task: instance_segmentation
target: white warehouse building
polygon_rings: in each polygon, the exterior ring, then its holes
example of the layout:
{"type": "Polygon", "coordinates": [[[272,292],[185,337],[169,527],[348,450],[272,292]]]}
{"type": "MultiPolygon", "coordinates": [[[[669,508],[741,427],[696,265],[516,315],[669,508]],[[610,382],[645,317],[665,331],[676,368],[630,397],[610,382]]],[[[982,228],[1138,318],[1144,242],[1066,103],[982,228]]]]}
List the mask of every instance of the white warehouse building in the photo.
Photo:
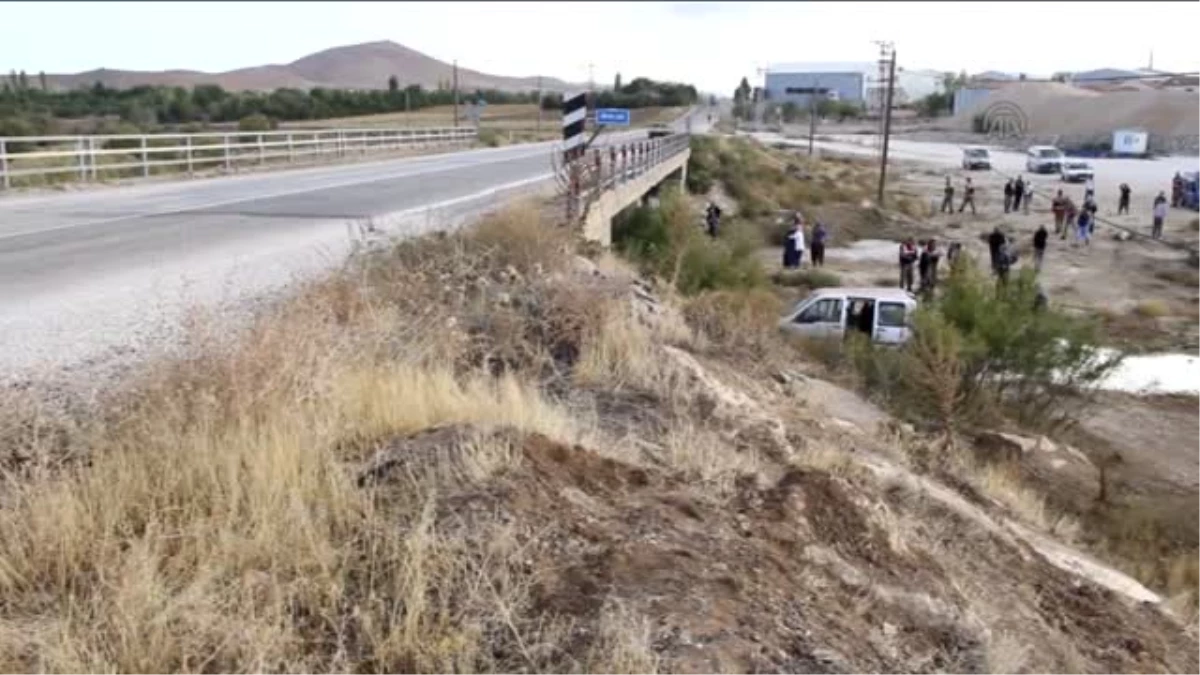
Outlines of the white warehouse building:
{"type": "MultiPolygon", "coordinates": [[[[803,63],[774,65],[766,69],[764,87],[770,100],[783,102],[791,101],[803,106],[808,105],[810,96],[815,95],[861,104],[874,111],[882,108],[884,87],[881,78],[879,63],[869,62],[833,62],[829,63],[803,63]]],[[[943,73],[931,70],[908,70],[898,65],[896,76],[897,84],[892,103],[897,106],[911,103],[931,94],[943,91],[943,73]]]]}

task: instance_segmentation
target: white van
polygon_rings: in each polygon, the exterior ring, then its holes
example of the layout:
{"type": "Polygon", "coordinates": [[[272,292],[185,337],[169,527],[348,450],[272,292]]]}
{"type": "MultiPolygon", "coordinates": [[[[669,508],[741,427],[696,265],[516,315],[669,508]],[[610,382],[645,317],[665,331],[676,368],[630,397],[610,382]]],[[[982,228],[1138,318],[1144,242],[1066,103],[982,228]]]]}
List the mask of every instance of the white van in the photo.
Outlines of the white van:
{"type": "Polygon", "coordinates": [[[1028,172],[1039,174],[1046,173],[1060,173],[1065,156],[1062,151],[1053,146],[1031,146],[1026,153],[1026,168],[1028,172]]]}
{"type": "Polygon", "coordinates": [[[911,315],[918,305],[915,295],[898,288],[876,287],[872,288],[826,288],[815,291],[795,306],[780,322],[781,329],[799,335],[818,338],[843,338],[848,330],[857,330],[869,335],[873,341],[882,344],[898,345],[907,341],[911,333],[911,315]]]}

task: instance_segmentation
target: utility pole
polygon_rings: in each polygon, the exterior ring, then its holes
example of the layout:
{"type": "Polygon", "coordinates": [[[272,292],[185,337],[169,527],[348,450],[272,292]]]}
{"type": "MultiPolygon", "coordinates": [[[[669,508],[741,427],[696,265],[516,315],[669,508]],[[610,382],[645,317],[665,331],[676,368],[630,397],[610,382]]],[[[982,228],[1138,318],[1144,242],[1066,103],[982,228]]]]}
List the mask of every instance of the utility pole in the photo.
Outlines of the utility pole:
{"type": "Polygon", "coordinates": [[[814,84],[813,91],[810,95],[810,119],[808,143],[808,153],[811,157],[814,152],[814,139],[816,127],[817,109],[817,96],[820,91],[819,78],[814,84]]]}
{"type": "Polygon", "coordinates": [[[868,115],[873,107],[878,111],[880,116],[878,122],[877,133],[875,137],[875,146],[877,151],[882,152],[882,141],[884,121],[884,111],[886,94],[885,87],[888,79],[889,54],[894,45],[888,41],[876,40],[872,42],[879,47],[878,68],[878,74],[873,91],[868,87],[868,91],[874,95],[867,96],[867,102],[868,115]]]}
{"type": "Polygon", "coordinates": [[[536,130],[540,137],[540,133],[542,122],[543,86],[543,78],[539,74],[538,78],[537,91],[538,91],[537,98],[537,117],[536,130]]]}
{"type": "Polygon", "coordinates": [[[459,125],[459,100],[458,79],[457,62],[456,58],[453,62],[452,78],[454,83],[452,85],[453,91],[454,126],[456,129],[459,125]]]}
{"type": "Polygon", "coordinates": [[[884,196],[888,155],[894,91],[895,87],[896,57],[896,52],[893,47],[891,53],[885,103],[883,112],[884,118],[884,128],[880,174],[877,199],[877,204],[882,207],[884,200],[884,196]]]}

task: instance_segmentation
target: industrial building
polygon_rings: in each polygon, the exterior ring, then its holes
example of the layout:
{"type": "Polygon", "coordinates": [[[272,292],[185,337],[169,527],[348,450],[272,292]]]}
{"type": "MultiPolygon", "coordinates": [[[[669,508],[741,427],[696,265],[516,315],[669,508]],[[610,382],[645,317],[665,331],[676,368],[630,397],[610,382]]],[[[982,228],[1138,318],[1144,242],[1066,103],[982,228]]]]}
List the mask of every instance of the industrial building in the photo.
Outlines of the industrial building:
{"type": "Polygon", "coordinates": [[[811,63],[774,66],[766,70],[764,86],[767,99],[774,102],[792,102],[804,107],[810,106],[812,96],[861,104],[865,103],[870,64],[856,63],[811,63]]]}
{"type": "MultiPolygon", "coordinates": [[[[768,100],[779,102],[790,101],[808,107],[812,95],[859,104],[875,113],[882,108],[883,94],[886,88],[885,81],[878,63],[866,62],[846,63],[816,63],[780,65],[766,69],[765,86],[768,100]]],[[[894,106],[902,106],[943,90],[942,73],[929,70],[909,70],[898,66],[893,101],[894,106]]]]}

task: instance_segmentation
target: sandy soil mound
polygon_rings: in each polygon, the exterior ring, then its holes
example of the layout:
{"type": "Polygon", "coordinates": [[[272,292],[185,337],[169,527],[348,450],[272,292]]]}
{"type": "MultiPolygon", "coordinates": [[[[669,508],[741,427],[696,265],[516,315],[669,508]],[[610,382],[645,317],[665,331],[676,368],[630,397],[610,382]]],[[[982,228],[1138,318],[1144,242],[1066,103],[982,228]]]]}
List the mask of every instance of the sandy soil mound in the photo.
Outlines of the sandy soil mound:
{"type": "Polygon", "coordinates": [[[995,91],[975,106],[954,117],[954,126],[965,131],[972,130],[973,118],[993,104],[1002,101],[1013,103],[1022,109],[1028,118],[1029,133],[1039,135],[1051,134],[1074,135],[1105,134],[1123,128],[1142,128],[1153,134],[1168,136],[1195,136],[1200,128],[1200,97],[1195,93],[1157,90],[1100,92],[1085,90],[1058,83],[1016,83],[995,91]]]}

